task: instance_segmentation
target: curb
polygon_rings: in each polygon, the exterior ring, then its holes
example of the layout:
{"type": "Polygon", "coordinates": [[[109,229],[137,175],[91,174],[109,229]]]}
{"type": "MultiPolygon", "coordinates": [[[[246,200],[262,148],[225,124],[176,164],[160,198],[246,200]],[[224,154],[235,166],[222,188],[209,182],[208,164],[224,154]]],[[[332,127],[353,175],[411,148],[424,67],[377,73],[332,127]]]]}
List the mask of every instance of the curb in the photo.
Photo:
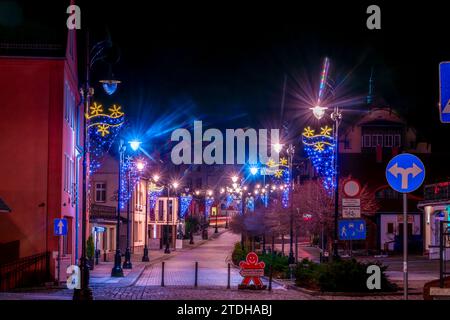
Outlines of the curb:
{"type": "MultiPolygon", "coordinates": [[[[371,293],[339,292],[324,292],[311,290],[294,285],[290,284],[285,285],[290,289],[296,290],[309,295],[314,296],[325,296],[358,297],[366,297],[387,296],[403,296],[403,292],[375,292],[371,293]]],[[[422,292],[408,292],[408,295],[422,295],[422,292]]]]}

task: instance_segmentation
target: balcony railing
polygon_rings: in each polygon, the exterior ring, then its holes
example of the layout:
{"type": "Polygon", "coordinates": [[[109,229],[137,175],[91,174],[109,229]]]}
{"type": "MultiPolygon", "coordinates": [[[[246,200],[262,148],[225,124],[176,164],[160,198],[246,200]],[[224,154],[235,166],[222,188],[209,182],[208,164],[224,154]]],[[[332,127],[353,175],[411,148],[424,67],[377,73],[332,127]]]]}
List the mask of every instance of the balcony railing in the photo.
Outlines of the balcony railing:
{"type": "Polygon", "coordinates": [[[0,291],[7,291],[16,288],[36,286],[41,285],[50,280],[50,255],[49,251],[44,253],[38,254],[18,259],[18,260],[0,265],[0,291]]]}
{"type": "Polygon", "coordinates": [[[424,188],[424,201],[441,201],[450,200],[450,182],[441,182],[443,183],[439,183],[428,185],[427,184],[424,188]]]}

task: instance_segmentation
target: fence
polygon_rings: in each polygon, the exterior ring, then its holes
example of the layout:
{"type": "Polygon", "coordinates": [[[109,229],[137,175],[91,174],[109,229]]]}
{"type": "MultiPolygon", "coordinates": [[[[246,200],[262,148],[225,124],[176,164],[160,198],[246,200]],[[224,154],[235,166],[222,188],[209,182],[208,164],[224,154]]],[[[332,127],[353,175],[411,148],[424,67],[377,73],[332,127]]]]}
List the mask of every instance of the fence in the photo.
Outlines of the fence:
{"type": "MultiPolygon", "coordinates": [[[[200,287],[220,287],[229,289],[237,287],[241,283],[243,278],[240,274],[238,269],[233,267],[230,263],[224,267],[211,266],[208,262],[201,263],[194,261],[184,261],[182,264],[166,262],[163,261],[159,264],[148,266],[135,284],[137,286],[186,287],[191,287],[195,288],[200,287]]],[[[268,282],[271,289],[272,276],[268,279],[263,279],[263,282],[268,282]]]]}
{"type": "Polygon", "coordinates": [[[18,259],[18,260],[0,265],[0,291],[7,291],[16,288],[36,286],[41,285],[50,279],[50,252],[47,252],[38,254],[18,259]]]}

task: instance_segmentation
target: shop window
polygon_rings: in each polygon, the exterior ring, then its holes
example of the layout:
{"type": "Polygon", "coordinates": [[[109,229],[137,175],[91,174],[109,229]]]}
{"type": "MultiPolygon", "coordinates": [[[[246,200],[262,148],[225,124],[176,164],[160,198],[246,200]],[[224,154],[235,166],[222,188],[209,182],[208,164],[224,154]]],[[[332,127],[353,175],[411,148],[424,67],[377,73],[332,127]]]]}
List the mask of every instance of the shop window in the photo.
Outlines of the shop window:
{"type": "Polygon", "coordinates": [[[173,215],[173,200],[168,200],[168,221],[172,221],[173,215]]]}
{"type": "Polygon", "coordinates": [[[158,221],[163,222],[164,220],[164,202],[163,200],[159,200],[158,203],[158,221]]]}

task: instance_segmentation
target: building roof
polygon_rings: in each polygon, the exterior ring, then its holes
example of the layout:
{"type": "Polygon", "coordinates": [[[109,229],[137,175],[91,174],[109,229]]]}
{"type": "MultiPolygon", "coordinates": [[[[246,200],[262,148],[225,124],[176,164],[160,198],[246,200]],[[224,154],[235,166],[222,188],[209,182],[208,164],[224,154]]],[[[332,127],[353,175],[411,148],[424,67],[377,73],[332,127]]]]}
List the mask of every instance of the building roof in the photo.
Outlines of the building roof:
{"type": "Polygon", "coordinates": [[[0,198],[0,212],[11,212],[11,210],[4,201],[0,198]]]}
{"type": "Polygon", "coordinates": [[[0,55],[5,56],[22,56],[45,57],[65,57],[67,37],[67,30],[66,21],[68,17],[66,10],[70,3],[70,0],[57,1],[51,5],[45,5],[38,1],[11,0],[9,1],[0,2],[0,55]]]}

